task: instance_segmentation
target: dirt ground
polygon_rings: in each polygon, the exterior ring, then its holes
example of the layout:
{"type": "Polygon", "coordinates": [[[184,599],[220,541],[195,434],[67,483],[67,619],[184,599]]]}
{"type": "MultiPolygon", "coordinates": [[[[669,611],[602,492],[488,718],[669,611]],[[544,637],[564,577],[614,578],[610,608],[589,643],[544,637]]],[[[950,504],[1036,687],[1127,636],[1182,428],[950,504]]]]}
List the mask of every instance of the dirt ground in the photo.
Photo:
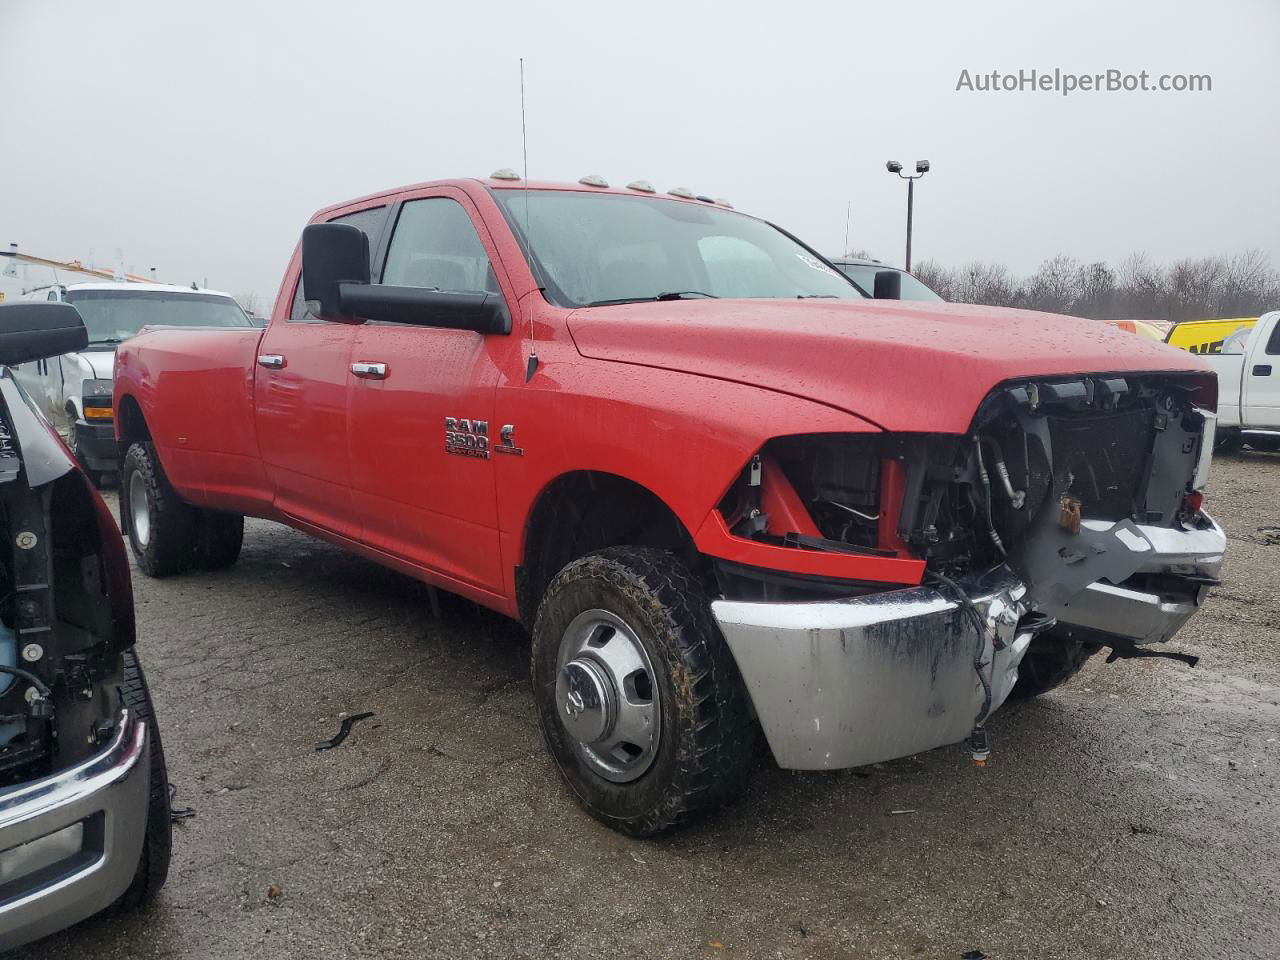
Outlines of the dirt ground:
{"type": "Polygon", "coordinates": [[[1280,525],[1280,455],[1245,453],[1216,461],[1209,505],[1232,536],[1223,585],[1172,646],[1203,657],[1196,669],[1168,661],[1091,662],[1076,679],[1052,695],[999,712],[990,724],[994,753],[988,769],[976,769],[961,746],[838,775],[784,773],[762,756],[748,795],[731,807],[656,842],[627,840],[586,817],[567,795],[541,745],[527,681],[528,642],[513,625],[455,598],[444,597],[436,619],[424,587],[279,526],[251,522],[241,562],[227,572],[156,581],[135,577],[141,650],[158,706],[177,804],[196,813],[176,825],[173,870],[158,903],[139,915],[93,920],[22,951],[22,958],[204,958],[489,957],[958,958],[970,950],[995,958],[1277,957],[1280,953],[1280,551],[1259,528],[1280,525]],[[314,745],[336,733],[341,713],[374,711],[338,749],[317,753],[314,745]]]}

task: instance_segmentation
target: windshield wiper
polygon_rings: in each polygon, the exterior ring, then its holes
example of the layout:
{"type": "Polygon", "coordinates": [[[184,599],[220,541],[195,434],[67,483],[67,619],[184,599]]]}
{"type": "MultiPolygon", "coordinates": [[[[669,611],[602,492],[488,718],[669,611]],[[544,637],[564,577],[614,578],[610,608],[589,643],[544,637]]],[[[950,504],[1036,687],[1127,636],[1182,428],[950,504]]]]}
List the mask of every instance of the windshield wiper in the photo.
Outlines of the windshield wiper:
{"type": "Polygon", "coordinates": [[[837,295],[809,294],[802,294],[797,295],[797,299],[838,299],[837,295]]]}
{"type": "Polygon", "coordinates": [[[675,292],[665,292],[652,296],[631,297],[601,300],[588,303],[587,307],[643,302],[655,302],[700,299],[717,299],[716,295],[698,291],[677,291],[675,292]]]}
{"type": "Polygon", "coordinates": [[[91,339],[88,341],[88,345],[102,344],[103,345],[115,345],[123,342],[124,338],[117,338],[111,338],[91,339]]]}

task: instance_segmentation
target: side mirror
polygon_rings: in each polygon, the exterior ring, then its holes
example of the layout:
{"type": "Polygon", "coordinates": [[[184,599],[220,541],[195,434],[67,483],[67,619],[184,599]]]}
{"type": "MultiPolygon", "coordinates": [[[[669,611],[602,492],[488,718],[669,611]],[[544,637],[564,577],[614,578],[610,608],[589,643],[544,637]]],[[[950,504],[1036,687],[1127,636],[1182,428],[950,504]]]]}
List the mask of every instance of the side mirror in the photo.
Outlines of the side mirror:
{"type": "Polygon", "coordinates": [[[304,300],[319,301],[321,318],[342,320],[369,319],[400,324],[506,334],[511,333],[511,319],[501,295],[481,292],[448,292],[433,288],[399,286],[370,283],[368,238],[360,229],[347,224],[313,224],[304,228],[302,242],[304,300]]]}
{"type": "Polygon", "coordinates": [[[304,300],[320,302],[320,317],[335,318],[349,315],[352,311],[343,309],[340,289],[342,284],[370,284],[370,261],[368,237],[363,231],[349,224],[310,224],[304,228],[302,238],[302,253],[304,300]]]}
{"type": "Polygon", "coordinates": [[[879,299],[901,300],[902,274],[895,270],[880,270],[875,273],[873,297],[879,299]]]}
{"type": "Polygon", "coordinates": [[[54,302],[21,302],[0,307],[0,365],[14,365],[83,350],[88,344],[87,329],[73,304],[54,302]]]}

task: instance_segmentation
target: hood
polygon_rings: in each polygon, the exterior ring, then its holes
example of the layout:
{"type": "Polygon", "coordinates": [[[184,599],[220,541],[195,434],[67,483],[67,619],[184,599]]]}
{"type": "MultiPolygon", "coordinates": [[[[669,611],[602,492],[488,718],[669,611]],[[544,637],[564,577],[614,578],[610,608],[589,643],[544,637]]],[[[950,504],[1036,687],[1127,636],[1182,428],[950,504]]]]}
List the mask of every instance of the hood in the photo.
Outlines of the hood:
{"type": "Polygon", "coordinates": [[[569,316],[569,329],[581,356],[651,366],[744,383],[809,399],[844,410],[892,431],[964,433],[984,396],[1004,380],[1065,374],[1176,371],[1205,372],[1208,365],[1192,354],[1118,330],[1101,321],[1004,308],[902,301],[756,300],[694,300],[584,308],[569,316]]]}
{"type": "Polygon", "coordinates": [[[114,347],[108,350],[95,350],[85,351],[78,354],[81,365],[85,372],[85,379],[113,379],[115,355],[114,347]]]}

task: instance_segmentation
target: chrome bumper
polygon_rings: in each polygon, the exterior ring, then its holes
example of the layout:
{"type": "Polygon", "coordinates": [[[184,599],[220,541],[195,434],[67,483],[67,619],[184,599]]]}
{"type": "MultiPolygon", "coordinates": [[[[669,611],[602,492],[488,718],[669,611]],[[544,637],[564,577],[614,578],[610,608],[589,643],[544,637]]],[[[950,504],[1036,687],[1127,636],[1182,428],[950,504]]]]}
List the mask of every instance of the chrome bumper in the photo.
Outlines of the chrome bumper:
{"type": "MultiPolygon", "coordinates": [[[[984,703],[984,690],[974,665],[979,635],[972,617],[954,595],[924,586],[856,598],[808,603],[714,601],[711,608],[736,661],[777,763],[788,769],[836,769],[892,759],[963,740],[969,735],[984,703]]],[[[1220,527],[1207,516],[1205,529],[1184,531],[1133,524],[1085,522],[1079,535],[1062,534],[1027,565],[1032,573],[1025,582],[1003,567],[984,582],[961,584],[984,624],[981,657],[995,711],[1008,696],[1034,631],[1023,617],[1034,610],[1063,622],[1143,643],[1167,641],[1195,611],[1220,570],[1226,539],[1220,527]],[[1187,589],[1175,596],[1141,590],[1142,573],[1186,578],[1187,589]]]]}
{"type": "Polygon", "coordinates": [[[130,885],[139,862],[146,825],[149,791],[148,735],[146,725],[124,710],[111,743],[94,757],[54,775],[0,792],[0,950],[10,949],[83,920],[113,903],[130,885]]]}
{"type": "Polygon", "coordinates": [[[1110,525],[1085,520],[1082,533],[1097,538],[1115,554],[1125,555],[1127,565],[1110,571],[1109,581],[1098,579],[1070,598],[1053,595],[1038,599],[1038,608],[1063,623],[1127,639],[1139,644],[1167,642],[1199,608],[1210,585],[1219,575],[1227,538],[1218,524],[1205,514],[1206,528],[1197,530],[1178,530],[1136,524],[1110,525]],[[1186,578],[1186,589],[1174,594],[1160,594],[1143,587],[1142,576],[1148,574],[1186,578]]]}
{"type": "Polygon", "coordinates": [[[997,578],[964,587],[985,628],[981,643],[972,617],[957,598],[930,587],[918,587],[857,598],[807,603],[713,601],[712,609],[738,665],[775,758],[781,767],[796,769],[838,769],[892,759],[956,742],[968,736],[984,704],[984,688],[974,667],[978,652],[991,687],[992,711],[1004,701],[1017,678],[1017,668],[1033,636],[1018,625],[1031,609],[1025,586],[1004,569],[997,578]]]}

